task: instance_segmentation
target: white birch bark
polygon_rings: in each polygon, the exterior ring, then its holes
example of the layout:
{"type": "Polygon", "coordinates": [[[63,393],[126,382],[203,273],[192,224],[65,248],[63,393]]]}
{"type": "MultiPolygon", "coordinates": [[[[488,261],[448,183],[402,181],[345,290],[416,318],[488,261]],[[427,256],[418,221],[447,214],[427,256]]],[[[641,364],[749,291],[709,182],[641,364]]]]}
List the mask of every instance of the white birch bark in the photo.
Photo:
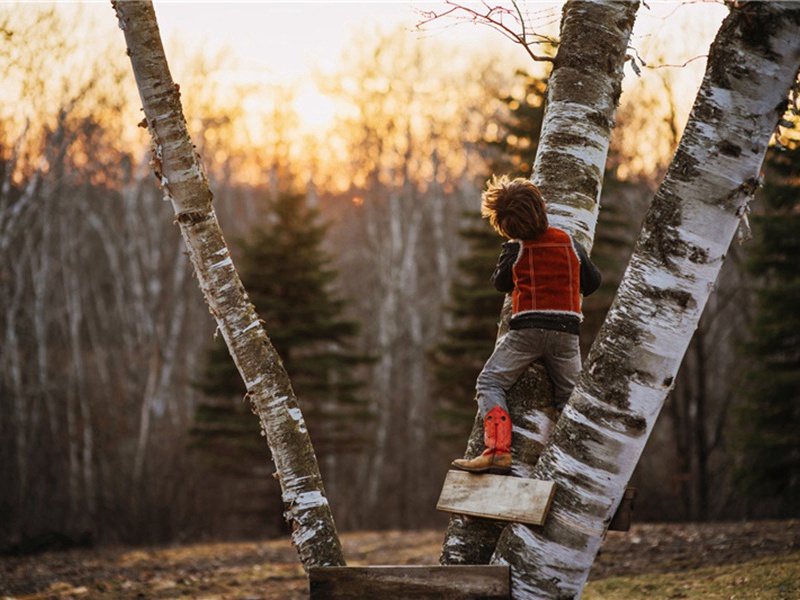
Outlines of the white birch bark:
{"type": "MultiPolygon", "coordinates": [[[[565,3],[561,26],[561,39],[548,86],[547,105],[532,178],[542,191],[546,200],[551,224],[567,230],[590,252],[592,246],[605,164],[619,96],[628,41],[639,2],[600,1],[573,1],[565,3]]],[[[522,376],[509,396],[510,415],[514,426],[512,448],[515,476],[529,476],[555,425],[556,412],[552,407],[552,393],[542,390],[547,385],[544,369],[532,369],[522,376]]],[[[456,516],[451,519],[446,535],[440,562],[444,564],[484,564],[491,555],[501,528],[486,520],[456,516]]],[[[482,452],[482,429],[477,416],[465,457],[470,458],[482,452]]],[[[502,315],[499,336],[506,330],[510,313],[508,298],[502,315]]]]}
{"type": "Polygon", "coordinates": [[[800,5],[788,2],[749,2],[734,6],[711,48],[706,74],[678,150],[648,213],[637,246],[608,317],[592,349],[586,367],[553,436],[553,441],[537,464],[534,476],[556,482],[558,489],[546,524],[537,530],[516,523],[505,529],[492,562],[512,565],[513,598],[578,598],[605,532],[665,400],[744,210],[759,184],[760,168],[772,133],[781,116],[800,64],[800,5]]]}
{"type": "Polygon", "coordinates": [[[292,538],[304,567],[345,564],[343,554],[308,433],[286,371],[265,332],[237,274],[211,204],[212,194],[186,128],[177,87],[172,80],[164,53],[153,8],[151,2],[112,2],[125,37],[152,141],[153,167],[164,188],[165,196],[171,201],[201,289],[247,388],[253,410],[258,415],[277,468],[277,476],[281,484],[286,518],[292,526],[292,538]]]}

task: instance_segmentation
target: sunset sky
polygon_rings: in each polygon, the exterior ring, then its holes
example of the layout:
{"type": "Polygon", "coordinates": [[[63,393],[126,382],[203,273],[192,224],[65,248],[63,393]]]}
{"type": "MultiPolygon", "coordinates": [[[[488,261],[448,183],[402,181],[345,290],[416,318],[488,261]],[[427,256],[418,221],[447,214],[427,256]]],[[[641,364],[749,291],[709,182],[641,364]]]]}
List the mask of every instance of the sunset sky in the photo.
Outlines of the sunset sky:
{"type": "MultiPolygon", "coordinates": [[[[328,141],[329,126],[350,108],[324,94],[316,85],[323,76],[342,82],[347,76],[345,54],[372,48],[382,33],[405,29],[409,48],[421,47],[424,55],[433,61],[440,74],[468,73],[475,68],[475,57],[491,57],[499,72],[508,73],[509,80],[518,68],[544,74],[543,63],[534,63],[520,47],[487,27],[452,17],[442,17],[420,29],[416,26],[425,20],[425,11],[445,12],[452,7],[445,2],[222,2],[154,1],[174,80],[182,85],[187,118],[196,122],[206,117],[192,90],[200,89],[217,114],[230,114],[230,109],[243,110],[242,125],[225,134],[228,143],[261,148],[270,135],[275,107],[291,105],[298,115],[298,134],[328,141]],[[198,55],[214,57],[224,51],[229,57],[221,68],[189,73],[198,55]],[[281,95],[289,87],[294,99],[281,95]],[[462,60],[457,69],[454,60],[462,60]]],[[[109,2],[57,2],[62,21],[60,33],[67,35],[73,50],[67,54],[52,46],[47,31],[32,26],[26,31],[22,22],[35,20],[34,12],[46,10],[49,4],[36,2],[0,2],[0,14],[12,15],[28,48],[29,72],[38,70],[43,74],[45,91],[18,101],[20,83],[7,76],[0,83],[0,91],[6,101],[0,105],[1,113],[21,128],[25,118],[35,119],[47,112],[48,95],[63,97],[62,84],[52,73],[79,87],[82,81],[112,73],[111,63],[122,66],[129,90],[124,95],[131,100],[123,121],[132,124],[140,120],[136,94],[124,54],[124,41],[109,2]]],[[[655,81],[655,94],[664,96],[664,85],[670,86],[680,127],[685,122],[705,66],[704,56],[727,9],[721,2],[649,2],[640,7],[630,49],[642,68],[638,78],[627,63],[624,90],[620,114],[624,114],[625,102],[639,102],[635,89],[648,81],[655,81]]],[[[522,1],[518,4],[535,31],[557,36],[562,3],[522,1]]],[[[648,131],[648,108],[642,107],[640,122],[634,124],[636,145],[646,148],[639,155],[665,154],[663,134],[656,131],[648,131]]],[[[143,136],[136,128],[126,128],[121,135],[143,136]]],[[[487,5],[470,2],[469,6],[484,9],[487,5]]],[[[630,164],[634,171],[643,167],[630,164]]]]}
{"type": "MultiPolygon", "coordinates": [[[[344,49],[358,38],[378,29],[389,30],[399,25],[407,27],[410,35],[421,41],[430,38],[465,48],[497,47],[508,56],[510,73],[517,67],[531,67],[531,62],[519,47],[488,28],[447,17],[427,26],[424,31],[417,31],[416,26],[423,18],[420,11],[445,11],[449,7],[443,2],[380,1],[366,2],[181,2],[155,0],[156,11],[165,41],[176,40],[188,47],[200,46],[211,52],[227,48],[234,53],[236,68],[227,74],[236,81],[261,84],[293,82],[300,85],[296,105],[307,121],[316,127],[327,122],[335,109],[332,102],[317,93],[312,79],[315,72],[327,73],[335,69],[344,49]]],[[[671,49],[668,64],[681,64],[699,54],[705,54],[709,44],[727,10],[721,2],[699,2],[651,1],[639,9],[632,45],[649,65],[649,48],[664,43],[671,49]],[[691,15],[692,31],[686,28],[686,15],[691,15]]],[[[521,2],[530,20],[551,33],[557,32],[562,2],[521,2]]],[[[688,89],[697,87],[705,61],[699,60],[690,67],[678,70],[688,89]]],[[[693,99],[692,93],[686,95],[686,111],[693,99]]]]}

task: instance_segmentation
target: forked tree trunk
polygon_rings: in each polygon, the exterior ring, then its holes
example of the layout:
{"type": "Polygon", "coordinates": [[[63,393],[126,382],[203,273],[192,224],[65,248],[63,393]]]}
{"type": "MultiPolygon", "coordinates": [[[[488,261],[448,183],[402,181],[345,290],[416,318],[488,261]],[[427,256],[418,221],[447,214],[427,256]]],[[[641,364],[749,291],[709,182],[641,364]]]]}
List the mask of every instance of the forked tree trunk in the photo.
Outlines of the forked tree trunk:
{"type": "MultiPolygon", "coordinates": [[[[615,113],[620,94],[628,41],[639,4],[638,0],[626,1],[601,0],[585,1],[571,0],[564,5],[561,27],[561,39],[548,85],[547,106],[532,178],[542,191],[548,203],[548,213],[551,224],[569,231],[590,251],[592,246],[604,170],[615,113]]],[[[509,409],[514,428],[512,448],[515,475],[528,477],[553,431],[557,414],[553,407],[551,384],[542,366],[528,370],[509,393],[509,409]]],[[[498,538],[504,527],[502,523],[458,515],[451,518],[446,534],[440,562],[444,564],[485,564],[490,560],[498,538]]],[[[483,450],[483,429],[479,413],[468,444],[466,458],[473,458],[483,450]]],[[[501,318],[499,337],[507,330],[511,304],[507,297],[501,318]]]]}
{"type": "Polygon", "coordinates": [[[750,2],[738,4],[724,22],[710,51],[706,74],[678,150],[647,215],[636,249],[608,316],[591,351],[587,365],[554,433],[553,440],[535,467],[534,476],[556,482],[558,488],[545,527],[536,529],[515,523],[504,530],[493,562],[512,565],[513,598],[577,598],[580,594],[607,527],[666,398],[742,215],[759,182],[759,173],[769,140],[782,114],[800,64],[800,4],[784,2],[750,2]]]}
{"type": "Polygon", "coordinates": [[[152,166],[163,187],[166,197],[171,201],[201,289],[246,386],[253,411],[257,414],[271,451],[282,490],[286,518],[292,527],[292,538],[304,566],[342,566],[344,558],[309,436],[290,381],[280,359],[266,334],[238,276],[212,206],[212,194],[185,125],[178,88],[171,78],[152,4],[148,2],[112,2],[125,37],[152,142],[152,166]]]}

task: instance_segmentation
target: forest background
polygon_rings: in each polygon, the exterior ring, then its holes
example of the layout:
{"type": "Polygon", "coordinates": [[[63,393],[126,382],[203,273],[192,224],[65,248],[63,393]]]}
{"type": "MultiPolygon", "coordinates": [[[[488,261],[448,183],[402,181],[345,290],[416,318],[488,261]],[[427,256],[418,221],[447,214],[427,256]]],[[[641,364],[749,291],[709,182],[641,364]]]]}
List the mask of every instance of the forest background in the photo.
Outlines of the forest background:
{"type": "MultiPolygon", "coordinates": [[[[301,15],[285,4],[156,5],[192,137],[209,173],[218,215],[248,289],[292,377],[316,447],[337,525],[344,530],[443,526],[447,519],[433,508],[449,461],[462,454],[475,412],[471,391],[477,371],[491,351],[502,298],[487,285],[501,242],[477,217],[481,189],[492,172],[530,174],[547,72],[499,34],[444,18],[417,29],[432,4],[306,5],[322,12],[295,31],[301,15]],[[218,41],[256,17],[290,30],[286,47],[226,45],[218,41]],[[292,80],[280,71],[313,46],[325,59],[292,80]],[[217,28],[202,38],[197,13],[205,11],[217,28]],[[373,13],[353,28],[354,10],[373,13]],[[339,40],[335,52],[321,41],[328,35],[339,40]]],[[[11,550],[53,535],[78,542],[127,543],[270,537],[284,533],[280,493],[256,416],[250,415],[195,284],[170,210],[153,176],[136,93],[112,10],[103,4],[0,4],[0,446],[0,549],[11,550]]],[[[640,520],[698,520],[798,516],[797,340],[781,349],[782,372],[765,376],[765,361],[797,323],[797,310],[766,317],[759,300],[768,293],[797,298],[797,268],[794,263],[797,163],[790,131],[782,131],[770,156],[766,187],[753,207],[754,241],[734,246],[632,483],[639,491],[636,514],[640,520]],[[782,383],[778,390],[760,385],[764,378],[782,383]]],[[[639,16],[610,155],[594,254],[606,277],[603,289],[584,304],[583,348],[587,349],[614,295],[644,214],[680,136],[702,73],[706,49],[727,9],[720,3],[654,3],[639,16]]],[[[538,32],[557,35],[560,5],[529,3],[526,17],[538,32]]]]}

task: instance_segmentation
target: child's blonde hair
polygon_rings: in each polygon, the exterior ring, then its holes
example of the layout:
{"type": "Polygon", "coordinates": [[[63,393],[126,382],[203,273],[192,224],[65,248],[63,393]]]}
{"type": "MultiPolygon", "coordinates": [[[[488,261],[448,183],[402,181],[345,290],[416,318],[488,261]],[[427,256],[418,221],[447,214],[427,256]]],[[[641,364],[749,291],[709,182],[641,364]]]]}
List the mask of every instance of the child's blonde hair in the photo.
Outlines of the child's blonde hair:
{"type": "Polygon", "coordinates": [[[538,187],[528,179],[518,178],[511,180],[505,175],[499,178],[495,176],[487,183],[487,188],[482,195],[481,214],[499,234],[511,239],[532,239],[544,232],[548,227],[545,203],[538,187]]]}

